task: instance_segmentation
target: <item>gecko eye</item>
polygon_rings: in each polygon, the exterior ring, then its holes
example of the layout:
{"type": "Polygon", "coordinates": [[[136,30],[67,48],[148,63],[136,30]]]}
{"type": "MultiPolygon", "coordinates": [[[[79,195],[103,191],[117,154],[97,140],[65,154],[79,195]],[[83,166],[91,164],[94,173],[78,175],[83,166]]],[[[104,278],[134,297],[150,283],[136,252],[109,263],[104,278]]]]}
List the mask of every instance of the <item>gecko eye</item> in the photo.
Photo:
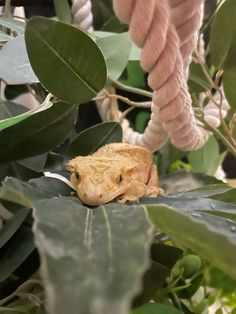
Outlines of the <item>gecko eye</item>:
{"type": "Polygon", "coordinates": [[[76,173],[74,174],[77,181],[80,181],[81,177],[79,173],[78,172],[74,172],[76,173]]]}
{"type": "Polygon", "coordinates": [[[119,174],[116,178],[116,183],[118,184],[122,182],[123,180],[123,174],[119,174]]]}

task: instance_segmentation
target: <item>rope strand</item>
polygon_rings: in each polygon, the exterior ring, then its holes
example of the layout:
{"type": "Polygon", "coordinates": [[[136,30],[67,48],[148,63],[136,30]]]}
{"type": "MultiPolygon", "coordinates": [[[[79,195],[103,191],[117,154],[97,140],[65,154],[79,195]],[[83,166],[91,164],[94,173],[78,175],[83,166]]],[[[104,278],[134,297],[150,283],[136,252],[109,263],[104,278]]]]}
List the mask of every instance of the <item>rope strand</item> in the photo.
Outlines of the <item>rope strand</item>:
{"type": "MultiPolygon", "coordinates": [[[[129,24],[130,35],[135,44],[141,48],[141,65],[148,74],[148,84],[154,91],[150,120],[143,134],[136,133],[131,129],[127,120],[122,121],[122,126],[124,133],[124,141],[137,145],[144,146],[155,152],[165,142],[168,136],[175,146],[183,150],[192,150],[200,148],[207,140],[209,135],[196,120],[193,113],[192,102],[186,83],[193,50],[196,46],[198,29],[201,25],[203,13],[203,0],[132,0],[113,0],[114,11],[121,20],[129,24]]],[[[74,18],[74,23],[88,31],[92,31],[91,0],[73,0],[72,11],[74,18]]],[[[204,109],[206,121],[213,126],[220,125],[219,112],[212,105],[204,109]]],[[[102,118],[106,120],[112,119],[109,109],[111,105],[111,99],[97,101],[98,109],[102,118]]],[[[227,113],[227,105],[223,108],[225,116],[227,113]]]]}

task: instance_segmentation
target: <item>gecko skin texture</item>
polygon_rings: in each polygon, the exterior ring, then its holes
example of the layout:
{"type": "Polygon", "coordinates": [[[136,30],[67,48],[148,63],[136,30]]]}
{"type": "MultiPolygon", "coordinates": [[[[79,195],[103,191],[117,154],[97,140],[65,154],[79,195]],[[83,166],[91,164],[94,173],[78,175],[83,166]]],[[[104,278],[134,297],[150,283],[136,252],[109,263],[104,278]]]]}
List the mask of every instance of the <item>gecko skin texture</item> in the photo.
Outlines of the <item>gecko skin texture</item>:
{"type": "Polygon", "coordinates": [[[153,157],[150,151],[141,147],[123,143],[116,143],[103,146],[90,156],[79,156],[69,161],[66,168],[71,172],[70,181],[78,196],[84,204],[93,206],[100,205],[115,200],[121,203],[128,201],[138,201],[140,197],[155,197],[159,195],[163,195],[164,191],[159,186],[157,169],[153,162],[153,157]]]}

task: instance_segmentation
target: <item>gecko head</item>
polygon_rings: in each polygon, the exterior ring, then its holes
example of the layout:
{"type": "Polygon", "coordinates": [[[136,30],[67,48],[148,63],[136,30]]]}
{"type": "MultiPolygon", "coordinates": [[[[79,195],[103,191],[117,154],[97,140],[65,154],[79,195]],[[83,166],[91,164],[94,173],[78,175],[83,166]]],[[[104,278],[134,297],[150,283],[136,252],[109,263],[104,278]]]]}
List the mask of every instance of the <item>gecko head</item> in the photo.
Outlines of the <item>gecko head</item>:
{"type": "Polygon", "coordinates": [[[92,158],[79,156],[72,160],[67,164],[67,168],[71,173],[70,180],[79,197],[83,203],[93,206],[104,204],[109,202],[122,195],[127,190],[130,185],[130,175],[134,167],[129,165],[119,158],[116,159],[104,157],[92,158]]]}

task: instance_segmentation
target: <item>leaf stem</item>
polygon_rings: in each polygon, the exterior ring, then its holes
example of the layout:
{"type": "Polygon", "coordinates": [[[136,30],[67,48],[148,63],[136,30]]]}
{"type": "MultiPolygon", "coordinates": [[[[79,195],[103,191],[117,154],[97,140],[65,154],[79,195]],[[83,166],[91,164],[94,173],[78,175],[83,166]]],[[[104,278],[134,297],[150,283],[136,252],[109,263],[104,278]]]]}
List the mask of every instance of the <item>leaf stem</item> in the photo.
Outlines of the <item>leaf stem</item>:
{"type": "Polygon", "coordinates": [[[135,94],[144,96],[150,98],[154,97],[153,96],[153,93],[145,90],[129,86],[126,85],[121,83],[121,82],[110,79],[111,83],[112,81],[112,86],[118,89],[127,91],[135,94]]]}

